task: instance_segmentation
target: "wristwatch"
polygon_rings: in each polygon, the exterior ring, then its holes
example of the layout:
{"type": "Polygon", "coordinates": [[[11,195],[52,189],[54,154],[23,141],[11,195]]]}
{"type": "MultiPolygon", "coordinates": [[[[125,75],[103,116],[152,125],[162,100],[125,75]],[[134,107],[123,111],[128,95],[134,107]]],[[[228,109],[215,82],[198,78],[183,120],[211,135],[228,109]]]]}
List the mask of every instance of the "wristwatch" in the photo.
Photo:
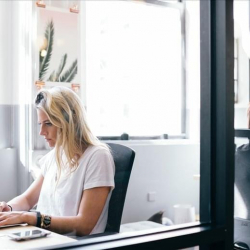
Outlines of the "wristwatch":
{"type": "Polygon", "coordinates": [[[36,224],[36,228],[37,227],[41,228],[41,222],[42,216],[40,212],[34,209],[30,209],[32,210],[29,210],[29,212],[33,212],[36,213],[37,220],[36,224]]]}
{"type": "Polygon", "coordinates": [[[42,228],[47,229],[50,227],[51,223],[51,216],[47,215],[42,215],[42,219],[41,226],[42,228]]]}

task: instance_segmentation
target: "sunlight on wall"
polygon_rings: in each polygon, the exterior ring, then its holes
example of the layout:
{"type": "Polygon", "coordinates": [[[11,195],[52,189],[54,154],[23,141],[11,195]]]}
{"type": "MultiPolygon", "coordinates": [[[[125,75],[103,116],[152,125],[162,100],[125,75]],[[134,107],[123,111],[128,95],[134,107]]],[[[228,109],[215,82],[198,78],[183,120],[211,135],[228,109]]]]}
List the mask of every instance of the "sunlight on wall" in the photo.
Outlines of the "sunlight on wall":
{"type": "Polygon", "coordinates": [[[12,40],[13,52],[13,66],[12,64],[14,74],[13,75],[13,82],[15,91],[13,91],[15,105],[18,105],[19,115],[19,131],[20,129],[19,138],[20,156],[20,160],[23,166],[28,166],[28,160],[29,132],[29,120],[28,111],[31,100],[32,76],[32,57],[31,50],[32,46],[31,42],[32,32],[32,2],[28,1],[18,1],[12,6],[13,20],[12,40]]]}
{"type": "Polygon", "coordinates": [[[13,92],[12,81],[12,76],[11,72],[12,72],[11,68],[12,64],[12,50],[11,41],[12,27],[11,29],[12,17],[11,8],[9,8],[11,4],[6,1],[0,1],[0,35],[2,39],[1,38],[0,45],[0,55],[1,53],[0,62],[0,97],[0,104],[3,105],[8,105],[13,103],[12,92],[13,92]]]}

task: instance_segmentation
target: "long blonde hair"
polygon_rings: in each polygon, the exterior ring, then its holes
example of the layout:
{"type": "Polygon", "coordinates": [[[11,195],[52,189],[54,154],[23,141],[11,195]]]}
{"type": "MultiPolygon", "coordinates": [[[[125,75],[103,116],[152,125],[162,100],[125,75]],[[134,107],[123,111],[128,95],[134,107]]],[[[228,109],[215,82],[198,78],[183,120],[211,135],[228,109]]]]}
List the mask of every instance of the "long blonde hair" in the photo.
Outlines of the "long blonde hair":
{"type": "Polygon", "coordinates": [[[62,154],[65,154],[70,171],[71,172],[75,171],[78,166],[78,161],[88,146],[93,145],[101,145],[106,148],[108,147],[99,141],[97,137],[94,136],[89,127],[86,120],[86,113],[80,99],[75,92],[68,88],[60,86],[61,87],[54,87],[50,89],[43,89],[36,95],[35,102],[36,108],[41,110],[45,113],[52,124],[57,127],[57,138],[55,148],[56,161],[59,172],[58,181],[60,177],[63,164],[62,159],[62,154]]]}

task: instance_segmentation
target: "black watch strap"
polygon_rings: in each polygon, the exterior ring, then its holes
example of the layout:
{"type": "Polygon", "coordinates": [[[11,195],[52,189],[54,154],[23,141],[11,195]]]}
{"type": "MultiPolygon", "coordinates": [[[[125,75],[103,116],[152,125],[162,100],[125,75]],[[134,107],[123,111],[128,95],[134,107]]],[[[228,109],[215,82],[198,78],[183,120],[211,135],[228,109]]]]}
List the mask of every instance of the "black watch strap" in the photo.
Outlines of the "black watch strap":
{"type": "Polygon", "coordinates": [[[36,227],[39,227],[40,229],[41,225],[41,213],[38,211],[33,211],[36,212],[37,220],[36,227]]]}

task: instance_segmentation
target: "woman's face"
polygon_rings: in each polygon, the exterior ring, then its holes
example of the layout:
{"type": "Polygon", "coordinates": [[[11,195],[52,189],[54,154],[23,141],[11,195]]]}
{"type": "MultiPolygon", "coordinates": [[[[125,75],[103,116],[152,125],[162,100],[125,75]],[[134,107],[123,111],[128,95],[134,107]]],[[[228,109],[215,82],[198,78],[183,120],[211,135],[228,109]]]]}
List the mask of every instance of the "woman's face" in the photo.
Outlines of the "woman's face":
{"type": "Polygon", "coordinates": [[[57,127],[52,124],[45,113],[42,110],[38,109],[37,108],[38,122],[40,126],[40,135],[44,136],[45,140],[46,140],[50,147],[54,147],[56,143],[57,135],[57,127]]]}

